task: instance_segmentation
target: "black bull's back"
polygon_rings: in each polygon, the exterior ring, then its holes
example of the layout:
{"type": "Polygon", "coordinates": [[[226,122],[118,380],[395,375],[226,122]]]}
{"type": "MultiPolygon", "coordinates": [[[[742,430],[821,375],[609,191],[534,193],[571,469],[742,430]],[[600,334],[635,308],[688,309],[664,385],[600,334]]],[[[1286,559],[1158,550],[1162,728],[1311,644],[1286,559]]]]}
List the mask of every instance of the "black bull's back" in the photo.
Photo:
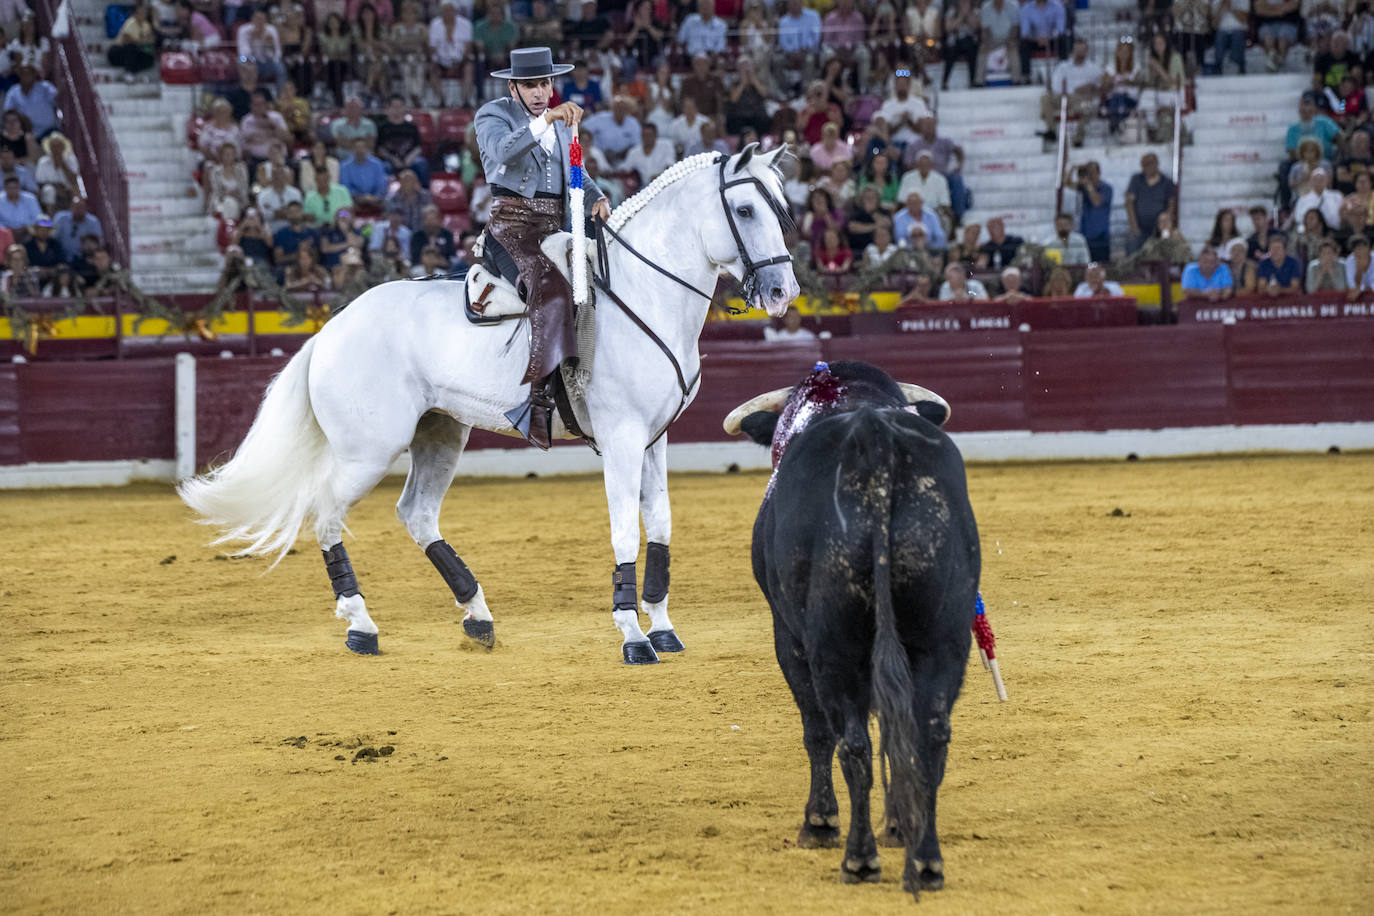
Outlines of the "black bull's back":
{"type": "Polygon", "coordinates": [[[893,777],[888,796],[889,825],[904,824],[908,848],[906,878],[910,889],[940,887],[943,869],[935,827],[935,794],[942,779],[951,710],[961,684],[969,650],[980,566],[979,544],[960,453],[939,428],[907,410],[860,408],[816,420],[787,446],[753,532],[754,573],[773,611],[777,656],[800,708],[812,770],[812,789],[799,841],[811,846],[838,839],[838,813],[828,772],[836,742],[854,806],[843,873],[848,880],[872,880],[879,868],[868,821],[867,796],[872,779],[867,727],[869,709],[877,710],[893,777]],[[884,638],[896,626],[886,669],[873,670],[884,638]],[[911,809],[903,819],[894,808],[904,791],[911,809]],[[891,735],[907,751],[894,755],[886,745],[891,735]],[[902,757],[916,764],[908,773],[898,772],[902,757]]]}

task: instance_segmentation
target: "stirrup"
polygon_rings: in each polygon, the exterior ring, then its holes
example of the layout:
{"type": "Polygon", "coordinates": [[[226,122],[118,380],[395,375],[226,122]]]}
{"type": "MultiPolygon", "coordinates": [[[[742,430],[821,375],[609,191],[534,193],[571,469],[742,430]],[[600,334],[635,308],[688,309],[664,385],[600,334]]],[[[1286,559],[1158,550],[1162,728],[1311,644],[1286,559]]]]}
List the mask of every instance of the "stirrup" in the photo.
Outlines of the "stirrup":
{"type": "Polygon", "coordinates": [[[542,450],[547,450],[551,447],[552,431],[552,410],[545,407],[545,415],[547,419],[547,429],[543,430],[542,442],[538,435],[539,431],[534,428],[534,405],[530,400],[518,407],[506,412],[504,416],[511,424],[514,429],[530,444],[542,450]]]}

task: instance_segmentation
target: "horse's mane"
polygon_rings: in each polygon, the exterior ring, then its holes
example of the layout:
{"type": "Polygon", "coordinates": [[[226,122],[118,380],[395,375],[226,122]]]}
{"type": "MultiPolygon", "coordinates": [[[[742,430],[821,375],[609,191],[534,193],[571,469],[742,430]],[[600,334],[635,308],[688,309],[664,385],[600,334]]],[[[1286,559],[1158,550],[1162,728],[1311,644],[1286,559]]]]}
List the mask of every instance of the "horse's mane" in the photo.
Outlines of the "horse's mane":
{"type": "MultiPolygon", "coordinates": [[[[713,151],[700,153],[681,161],[667,169],[642,189],[615,208],[607,225],[613,231],[621,231],[626,223],[656,197],[668,188],[687,176],[703,169],[717,165],[722,154],[713,151]]],[[[776,166],[768,170],[777,173],[776,166]]],[[[746,168],[753,168],[752,161],[746,168]]]]}

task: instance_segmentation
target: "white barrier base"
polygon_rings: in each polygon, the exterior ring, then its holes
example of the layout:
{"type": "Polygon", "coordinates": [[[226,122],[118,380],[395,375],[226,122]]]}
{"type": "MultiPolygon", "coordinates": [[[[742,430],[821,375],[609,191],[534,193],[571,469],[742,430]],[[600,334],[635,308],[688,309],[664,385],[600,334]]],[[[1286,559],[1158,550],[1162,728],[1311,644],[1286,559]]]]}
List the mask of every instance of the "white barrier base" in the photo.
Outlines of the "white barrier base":
{"type": "MultiPolygon", "coordinates": [[[[1322,423],[1285,425],[1200,427],[1098,432],[1055,432],[1003,431],[952,434],[953,438],[968,461],[1023,461],[1110,459],[1200,456],[1234,453],[1285,453],[1324,452],[1334,446],[1344,451],[1374,449],[1374,423],[1322,423]]],[[[140,481],[175,481],[177,464],[171,460],[67,462],[0,467],[0,489],[118,486],[140,481]]],[[[509,449],[488,449],[465,452],[458,466],[458,476],[522,477],[601,473],[601,459],[587,447],[560,447],[546,453],[523,445],[509,449]]],[[[770,466],[770,450],[747,441],[669,444],[668,460],[670,472],[724,472],[730,470],[767,470],[770,466]]],[[[388,471],[392,474],[405,474],[409,467],[408,455],[401,455],[388,471]]]]}

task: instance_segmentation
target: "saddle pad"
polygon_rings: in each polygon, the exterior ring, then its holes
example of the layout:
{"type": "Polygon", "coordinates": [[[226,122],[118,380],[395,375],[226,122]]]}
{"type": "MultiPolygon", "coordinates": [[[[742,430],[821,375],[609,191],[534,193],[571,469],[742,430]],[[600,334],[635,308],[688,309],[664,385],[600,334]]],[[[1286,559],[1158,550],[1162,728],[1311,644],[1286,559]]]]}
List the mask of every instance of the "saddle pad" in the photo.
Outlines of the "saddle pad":
{"type": "MultiPolygon", "coordinates": [[[[468,319],[476,324],[493,324],[524,317],[528,314],[525,304],[512,284],[481,262],[470,268],[466,282],[466,311],[468,319]]],[[[542,251],[565,277],[569,276],[571,233],[559,232],[548,237],[541,245],[542,251]]],[[[587,256],[590,263],[593,259],[595,246],[589,243],[587,256]]]]}

